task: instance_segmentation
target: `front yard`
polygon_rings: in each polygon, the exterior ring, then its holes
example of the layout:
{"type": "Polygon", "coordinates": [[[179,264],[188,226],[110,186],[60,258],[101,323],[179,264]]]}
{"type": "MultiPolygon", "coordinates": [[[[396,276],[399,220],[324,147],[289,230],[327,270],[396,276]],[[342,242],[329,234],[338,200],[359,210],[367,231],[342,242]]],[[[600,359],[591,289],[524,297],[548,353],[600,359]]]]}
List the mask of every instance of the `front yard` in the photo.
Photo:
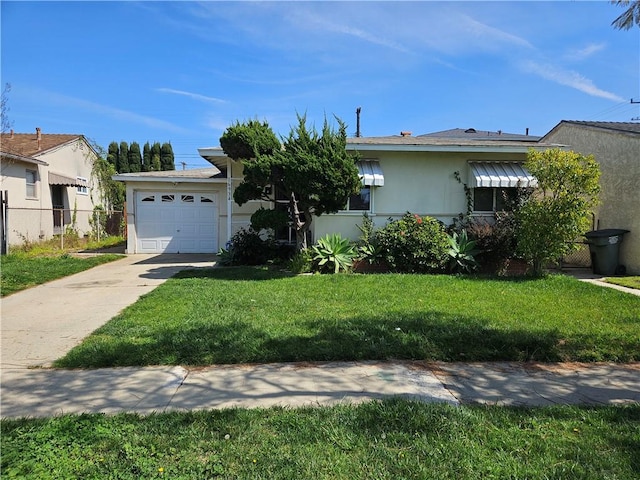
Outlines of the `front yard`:
{"type": "Polygon", "coordinates": [[[439,275],[318,275],[296,276],[261,268],[220,268],[211,270],[182,272],[142,298],[93,334],[56,363],[57,367],[77,368],[166,364],[197,365],[232,363],[385,359],[403,359],[457,361],[603,361],[626,362],[640,360],[640,298],[628,294],[580,282],[572,278],[556,275],[538,279],[493,279],[439,275]]]}

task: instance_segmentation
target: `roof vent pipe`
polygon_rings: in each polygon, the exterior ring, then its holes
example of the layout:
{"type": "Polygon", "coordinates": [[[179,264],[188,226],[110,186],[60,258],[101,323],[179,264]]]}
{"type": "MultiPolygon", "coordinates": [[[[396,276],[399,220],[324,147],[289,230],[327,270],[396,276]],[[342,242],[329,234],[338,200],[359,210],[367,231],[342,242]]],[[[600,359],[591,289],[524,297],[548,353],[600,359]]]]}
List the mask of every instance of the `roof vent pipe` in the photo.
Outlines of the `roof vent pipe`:
{"type": "Polygon", "coordinates": [[[356,137],[360,137],[361,135],[360,125],[360,121],[361,107],[357,107],[356,112],[357,121],[356,130],[356,137]]]}
{"type": "Polygon", "coordinates": [[[36,127],[36,131],[37,145],[38,150],[42,149],[41,148],[41,129],[40,127],[36,127]]]}
{"type": "Polygon", "coordinates": [[[527,127],[525,131],[525,135],[528,136],[529,134],[529,128],[527,127]]]}

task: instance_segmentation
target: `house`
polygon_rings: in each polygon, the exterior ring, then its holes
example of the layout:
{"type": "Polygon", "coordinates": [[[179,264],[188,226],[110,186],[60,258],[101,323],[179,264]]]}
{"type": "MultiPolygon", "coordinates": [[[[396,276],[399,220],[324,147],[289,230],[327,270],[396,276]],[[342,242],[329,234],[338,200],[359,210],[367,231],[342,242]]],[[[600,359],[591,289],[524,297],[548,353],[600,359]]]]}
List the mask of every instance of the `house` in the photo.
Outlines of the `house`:
{"type": "Polygon", "coordinates": [[[98,155],[83,135],[63,134],[45,134],[38,127],[33,134],[3,133],[0,138],[0,151],[3,210],[3,246],[47,239],[63,232],[67,227],[74,228],[81,236],[91,231],[90,220],[94,206],[93,196],[97,194],[97,187],[92,179],[92,166],[98,155]]]}
{"type": "Polygon", "coordinates": [[[611,228],[630,230],[623,236],[619,254],[619,262],[626,267],[627,273],[638,275],[640,271],[640,189],[638,185],[640,178],[640,123],[618,122],[566,121],[563,120],[541,139],[542,141],[566,144],[570,149],[585,155],[593,155],[600,166],[601,203],[595,212],[595,229],[607,229],[611,228]]]}
{"type": "MultiPolygon", "coordinates": [[[[362,182],[362,191],[350,199],[342,212],[314,218],[311,229],[312,241],[330,233],[338,232],[354,240],[360,235],[359,226],[365,211],[380,228],[390,218],[398,218],[408,211],[434,217],[448,224],[458,215],[467,211],[467,185],[474,215],[488,216],[501,207],[504,196],[518,187],[535,186],[535,181],[522,166],[529,148],[542,149],[557,146],[542,142],[537,136],[465,129],[453,129],[447,131],[415,136],[405,132],[398,136],[376,137],[357,137],[348,139],[347,149],[359,153],[358,167],[362,182]]],[[[271,202],[253,201],[239,207],[233,200],[233,191],[243,179],[242,163],[233,161],[218,147],[199,149],[199,154],[214,167],[196,170],[117,174],[114,179],[126,182],[128,239],[127,249],[128,253],[192,252],[196,253],[216,252],[240,229],[249,226],[251,214],[259,207],[271,208],[287,201],[276,196],[271,202]]],[[[294,240],[292,232],[279,232],[282,240],[294,240]]]]}

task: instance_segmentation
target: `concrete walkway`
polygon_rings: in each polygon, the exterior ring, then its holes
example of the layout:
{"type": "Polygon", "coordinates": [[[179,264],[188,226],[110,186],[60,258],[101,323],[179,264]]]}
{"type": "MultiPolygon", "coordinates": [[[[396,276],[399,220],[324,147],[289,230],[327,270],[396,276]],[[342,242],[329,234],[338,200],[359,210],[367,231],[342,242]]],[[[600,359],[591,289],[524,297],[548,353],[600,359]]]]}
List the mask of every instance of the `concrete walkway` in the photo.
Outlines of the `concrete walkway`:
{"type": "Polygon", "coordinates": [[[181,269],[190,268],[212,268],[216,259],[211,255],[133,255],[120,260],[4,298],[2,302],[2,348],[0,416],[4,418],[53,416],[66,413],[99,412],[107,413],[128,412],[144,413],[213,408],[324,405],[399,396],[429,402],[445,402],[453,405],[475,403],[506,405],[592,404],[597,405],[640,402],[640,363],[619,365],[611,364],[434,363],[412,362],[352,362],[218,366],[187,368],[179,366],[88,370],[54,370],[46,368],[94,330],[181,269]]]}

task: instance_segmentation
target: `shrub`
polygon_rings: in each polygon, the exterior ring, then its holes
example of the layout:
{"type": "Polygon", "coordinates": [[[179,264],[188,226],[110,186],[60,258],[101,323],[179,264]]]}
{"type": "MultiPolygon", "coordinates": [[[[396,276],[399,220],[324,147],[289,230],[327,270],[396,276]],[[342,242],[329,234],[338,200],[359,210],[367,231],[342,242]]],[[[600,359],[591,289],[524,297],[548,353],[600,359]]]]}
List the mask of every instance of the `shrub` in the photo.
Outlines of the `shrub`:
{"type": "Polygon", "coordinates": [[[513,212],[496,212],[495,216],[495,220],[492,224],[483,219],[474,219],[467,224],[466,229],[469,238],[476,242],[476,246],[480,251],[476,257],[476,259],[484,271],[495,273],[499,269],[501,264],[508,259],[516,257],[516,248],[517,244],[516,233],[516,222],[513,212]]]}
{"type": "Polygon", "coordinates": [[[224,265],[258,265],[266,263],[273,255],[273,243],[269,240],[263,240],[257,232],[251,229],[240,229],[231,239],[228,244],[227,249],[222,249],[219,253],[220,259],[220,263],[224,265]]]}
{"type": "Polygon", "coordinates": [[[311,272],[313,260],[312,254],[310,249],[304,249],[297,252],[293,255],[289,261],[289,269],[292,273],[297,274],[307,273],[311,272]]]}
{"type": "Polygon", "coordinates": [[[447,252],[449,247],[448,237],[442,223],[431,217],[422,217],[407,212],[401,219],[389,222],[385,227],[377,231],[376,238],[385,255],[385,259],[393,270],[404,272],[426,273],[444,271],[448,258],[447,252]]]}

